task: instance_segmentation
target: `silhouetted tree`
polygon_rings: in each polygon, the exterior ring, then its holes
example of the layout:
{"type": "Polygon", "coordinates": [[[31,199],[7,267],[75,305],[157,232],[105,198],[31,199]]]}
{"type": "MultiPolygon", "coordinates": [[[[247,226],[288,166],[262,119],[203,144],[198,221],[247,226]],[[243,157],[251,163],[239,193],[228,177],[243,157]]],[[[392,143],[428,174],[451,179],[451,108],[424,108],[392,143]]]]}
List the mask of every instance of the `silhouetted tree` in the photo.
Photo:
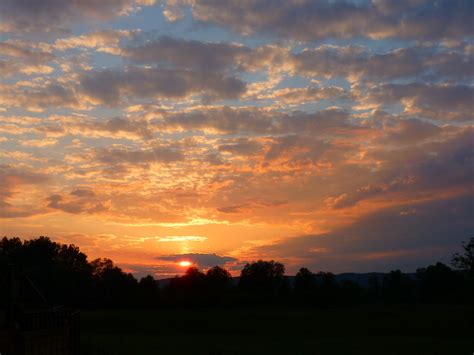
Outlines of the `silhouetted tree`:
{"type": "Polygon", "coordinates": [[[156,280],[150,274],[145,277],[141,278],[138,284],[138,290],[139,294],[138,299],[138,305],[144,307],[142,306],[149,307],[155,307],[159,304],[160,298],[160,291],[156,280]]]}
{"type": "Polygon", "coordinates": [[[382,292],[384,300],[389,303],[409,303],[414,301],[414,283],[412,279],[408,276],[399,270],[394,270],[387,274],[384,278],[383,283],[383,287],[382,292]]]}
{"type": "Polygon", "coordinates": [[[265,301],[277,297],[285,286],[285,282],[284,275],[285,269],[283,264],[273,261],[265,261],[259,260],[259,261],[247,264],[246,264],[241,273],[239,287],[249,295],[252,295],[254,301],[265,301]]]}
{"type": "Polygon", "coordinates": [[[452,262],[453,266],[459,270],[466,273],[469,277],[474,278],[474,238],[471,238],[468,243],[461,243],[464,250],[463,254],[457,253],[453,254],[452,262]]]}
{"type": "Polygon", "coordinates": [[[203,304],[207,302],[206,297],[206,275],[197,268],[195,267],[188,268],[183,276],[173,278],[167,288],[167,294],[168,302],[179,305],[192,306],[203,304]]]}
{"type": "Polygon", "coordinates": [[[202,286],[204,286],[205,280],[205,274],[200,271],[197,267],[191,267],[186,270],[185,274],[182,278],[182,279],[187,287],[192,288],[198,288],[202,286]]]}
{"type": "Polygon", "coordinates": [[[329,272],[319,272],[315,274],[316,287],[315,288],[315,301],[316,305],[326,307],[330,305],[334,305],[337,301],[338,293],[338,285],[335,278],[335,275],[329,272]]]}
{"type": "Polygon", "coordinates": [[[297,301],[305,304],[310,302],[314,296],[315,288],[315,276],[309,269],[305,268],[301,268],[298,272],[295,277],[294,286],[294,290],[297,301]]]}
{"type": "MultiPolygon", "coordinates": [[[[238,289],[232,286],[232,278],[228,271],[218,266],[212,267],[205,273],[194,267],[189,268],[183,276],[172,279],[167,287],[160,291],[156,280],[150,275],[142,278],[138,283],[133,275],[125,272],[109,259],[96,259],[90,262],[77,246],[56,243],[45,237],[22,241],[18,238],[4,238],[0,239],[0,290],[8,284],[6,277],[12,265],[31,280],[50,303],[86,307],[155,307],[161,304],[181,306],[205,306],[243,302],[255,302],[263,304],[293,300],[293,304],[308,304],[324,307],[382,300],[391,303],[404,303],[418,301],[430,303],[450,303],[471,302],[474,298],[474,238],[463,244],[464,253],[455,253],[452,262],[457,270],[453,270],[440,262],[417,271],[417,277],[394,270],[384,276],[382,286],[376,274],[370,278],[368,287],[364,290],[357,284],[349,281],[338,282],[334,274],[327,272],[313,273],[306,268],[301,268],[295,276],[293,290],[289,285],[283,264],[273,261],[259,261],[247,264],[242,270],[238,289]]],[[[8,291],[0,293],[0,303],[6,300],[8,291]]]]}
{"type": "Polygon", "coordinates": [[[106,307],[118,307],[126,305],[135,305],[137,290],[137,280],[130,274],[124,273],[119,267],[115,266],[110,259],[100,259],[100,258],[91,262],[93,269],[93,274],[96,285],[96,291],[101,304],[106,307]]]}
{"type": "Polygon", "coordinates": [[[418,269],[417,272],[417,277],[420,281],[419,290],[420,288],[420,298],[422,302],[435,303],[447,303],[454,302],[458,299],[460,290],[462,285],[460,277],[453,270],[443,263],[438,262],[435,265],[431,265],[426,268],[418,269]]]}
{"type": "Polygon", "coordinates": [[[381,299],[382,295],[382,289],[381,284],[379,278],[376,274],[371,274],[368,279],[367,300],[368,302],[373,303],[377,302],[381,299]]]}
{"type": "Polygon", "coordinates": [[[211,290],[216,292],[228,290],[231,285],[232,276],[227,270],[219,266],[215,266],[207,270],[206,275],[207,283],[211,290]]]}
{"type": "Polygon", "coordinates": [[[344,280],[338,287],[338,296],[337,300],[340,305],[345,305],[347,306],[362,303],[364,300],[364,290],[356,283],[352,281],[348,280],[344,280]]]}
{"type": "Polygon", "coordinates": [[[80,252],[79,248],[73,245],[63,245],[53,242],[48,237],[40,237],[36,239],[27,240],[23,242],[18,238],[3,238],[0,243],[0,249],[5,258],[8,262],[16,265],[16,269],[32,280],[48,301],[57,304],[78,305],[83,304],[88,295],[89,288],[92,280],[91,275],[92,266],[88,263],[86,255],[80,252]]]}
{"type": "Polygon", "coordinates": [[[207,296],[206,296],[210,303],[214,304],[223,303],[231,289],[232,285],[232,277],[230,273],[225,269],[219,266],[215,266],[207,270],[206,275],[206,288],[207,296]]]}
{"type": "Polygon", "coordinates": [[[474,238],[472,238],[466,243],[462,243],[463,253],[454,253],[452,260],[452,264],[459,272],[463,278],[463,292],[464,296],[463,299],[469,303],[474,304],[474,238]]]}

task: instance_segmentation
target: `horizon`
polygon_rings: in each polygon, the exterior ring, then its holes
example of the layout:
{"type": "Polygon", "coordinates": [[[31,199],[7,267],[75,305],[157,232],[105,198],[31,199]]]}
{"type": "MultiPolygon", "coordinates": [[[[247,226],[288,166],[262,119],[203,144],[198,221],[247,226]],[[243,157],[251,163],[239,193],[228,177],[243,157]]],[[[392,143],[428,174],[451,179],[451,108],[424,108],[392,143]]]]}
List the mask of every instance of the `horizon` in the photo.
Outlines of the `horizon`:
{"type": "Polygon", "coordinates": [[[49,0],[0,1],[0,236],[30,239],[45,235],[59,243],[77,245],[90,259],[107,258],[129,273],[163,279],[182,274],[191,265],[203,270],[219,264],[237,277],[244,264],[258,260],[274,260],[285,264],[287,275],[295,275],[300,267],[337,274],[400,271],[411,273],[439,261],[449,265],[451,256],[474,235],[474,41],[472,21],[474,2],[469,0],[412,1],[364,0],[254,0],[250,1],[186,0],[112,0],[99,4],[92,0],[77,2],[49,0]]]}

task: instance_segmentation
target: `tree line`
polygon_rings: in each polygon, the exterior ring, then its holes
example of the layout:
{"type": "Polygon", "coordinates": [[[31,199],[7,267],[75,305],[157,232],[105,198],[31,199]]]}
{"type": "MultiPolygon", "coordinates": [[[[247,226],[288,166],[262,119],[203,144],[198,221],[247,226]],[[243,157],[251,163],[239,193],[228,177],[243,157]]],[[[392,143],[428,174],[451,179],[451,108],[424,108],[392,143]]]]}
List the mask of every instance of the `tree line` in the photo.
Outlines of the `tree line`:
{"type": "Polygon", "coordinates": [[[474,298],[474,238],[463,244],[462,252],[454,254],[451,267],[440,262],[417,270],[416,274],[406,274],[398,270],[391,271],[381,278],[374,275],[364,287],[352,281],[338,281],[335,275],[329,272],[314,272],[302,267],[294,277],[285,276],[285,266],[279,262],[258,260],[244,266],[238,279],[233,278],[227,270],[217,265],[204,272],[192,266],[183,275],[172,278],[164,288],[150,275],[137,280],[132,274],[125,272],[110,260],[101,258],[89,261],[87,257],[77,246],[56,243],[45,237],[22,241],[18,238],[4,238],[0,240],[0,302],[5,303],[11,291],[7,287],[15,287],[25,302],[36,292],[52,305],[62,305],[81,308],[131,308],[268,305],[329,307],[362,304],[385,303],[444,303],[448,304],[471,303],[474,298]],[[31,287],[16,285],[7,279],[12,268],[30,281],[31,287]]]}

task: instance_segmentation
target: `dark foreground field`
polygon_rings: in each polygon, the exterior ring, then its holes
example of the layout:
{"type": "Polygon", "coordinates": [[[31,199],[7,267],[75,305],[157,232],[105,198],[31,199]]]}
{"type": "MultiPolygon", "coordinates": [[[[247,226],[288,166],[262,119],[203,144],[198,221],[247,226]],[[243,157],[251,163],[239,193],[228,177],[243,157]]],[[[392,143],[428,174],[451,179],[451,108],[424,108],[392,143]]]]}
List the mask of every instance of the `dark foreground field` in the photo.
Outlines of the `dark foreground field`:
{"type": "Polygon", "coordinates": [[[172,310],[92,311],[82,313],[81,345],[83,355],[113,355],[184,354],[190,355],[207,354],[379,354],[392,354],[462,354],[471,355],[474,351],[473,310],[461,307],[409,306],[325,310],[311,309],[290,310],[286,309],[172,310]]]}

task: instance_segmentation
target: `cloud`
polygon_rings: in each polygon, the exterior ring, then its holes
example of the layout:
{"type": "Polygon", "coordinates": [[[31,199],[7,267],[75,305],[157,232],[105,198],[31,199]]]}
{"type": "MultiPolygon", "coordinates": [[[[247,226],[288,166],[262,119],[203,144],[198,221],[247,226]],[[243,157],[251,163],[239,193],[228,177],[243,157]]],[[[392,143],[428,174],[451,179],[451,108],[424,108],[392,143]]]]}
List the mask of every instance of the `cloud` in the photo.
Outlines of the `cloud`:
{"type": "Polygon", "coordinates": [[[146,121],[142,120],[135,120],[119,117],[115,117],[104,120],[99,120],[95,118],[85,119],[75,117],[70,120],[63,120],[63,126],[64,130],[76,135],[107,137],[115,137],[125,139],[139,138],[144,139],[152,139],[153,133],[146,121]]]}
{"type": "Polygon", "coordinates": [[[33,32],[40,33],[63,32],[69,31],[71,25],[82,22],[89,22],[109,20],[119,16],[127,15],[134,11],[138,10],[140,6],[145,6],[152,5],[155,1],[147,0],[106,0],[98,2],[94,0],[68,1],[58,0],[3,0],[0,4],[0,28],[7,32],[33,32]]]}
{"type": "Polygon", "coordinates": [[[32,43],[24,41],[11,41],[0,42],[0,74],[4,77],[9,77],[18,74],[32,75],[33,74],[51,74],[55,69],[49,64],[56,58],[50,51],[45,48],[41,48],[32,43]]]}
{"type": "Polygon", "coordinates": [[[283,206],[288,202],[284,201],[277,201],[279,200],[271,201],[267,201],[255,199],[250,199],[245,202],[240,204],[230,205],[217,208],[217,211],[222,213],[229,214],[234,214],[248,212],[255,212],[256,209],[263,208],[267,208],[283,206]]]}
{"type": "Polygon", "coordinates": [[[212,267],[218,265],[224,265],[231,262],[237,261],[237,259],[232,257],[226,256],[220,256],[216,254],[209,254],[191,253],[186,254],[178,254],[162,256],[157,257],[158,260],[167,261],[178,262],[184,260],[190,261],[195,264],[199,267],[203,268],[207,268],[212,267]]]}
{"type": "Polygon", "coordinates": [[[184,154],[180,151],[172,147],[158,147],[160,146],[151,149],[133,150],[124,147],[110,148],[105,148],[96,150],[96,159],[101,162],[109,165],[130,164],[140,165],[144,164],[146,165],[152,163],[170,163],[184,160],[184,154]]]}
{"type": "Polygon", "coordinates": [[[109,208],[106,205],[92,190],[83,188],[72,190],[68,195],[54,194],[47,198],[47,207],[53,209],[59,210],[67,213],[76,214],[85,213],[94,214],[104,212],[109,208]]]}
{"type": "Polygon", "coordinates": [[[54,44],[54,48],[61,51],[64,51],[69,49],[84,48],[96,49],[98,51],[113,54],[120,55],[121,51],[119,47],[121,41],[125,39],[130,39],[139,32],[138,31],[128,30],[105,30],[103,31],[97,31],[78,36],[74,36],[57,39],[54,44]]]}
{"type": "MultiPolygon", "coordinates": [[[[0,31],[6,31],[0,44],[0,114],[0,212],[7,231],[62,232],[73,226],[86,235],[92,221],[96,230],[107,230],[115,235],[96,239],[95,245],[84,239],[93,252],[129,263],[141,271],[161,263],[167,267],[153,271],[174,274],[185,271],[172,261],[156,261],[156,255],[179,258],[188,245],[205,247],[205,252],[225,250],[234,256],[283,258],[291,266],[308,261],[341,268],[352,265],[368,269],[388,260],[414,266],[416,255],[425,259],[447,250],[434,231],[433,245],[429,245],[430,216],[440,228],[453,213],[441,214],[441,206],[462,210],[452,223],[465,224],[467,202],[449,202],[471,194],[473,165],[472,82],[474,75],[471,15],[473,4],[464,0],[270,0],[178,0],[162,1],[145,16],[132,15],[154,0],[42,0],[0,0],[0,31]],[[151,30],[153,13],[164,10],[168,20],[185,22],[160,25],[160,31],[151,30]],[[409,228],[428,245],[408,243],[409,228]],[[284,247],[254,249],[278,239],[284,247]],[[208,30],[205,24],[216,27],[236,32],[208,30]],[[388,231],[387,247],[383,247],[384,227],[388,231]],[[371,222],[378,235],[369,231],[371,222]],[[402,240],[396,249],[395,238],[402,240]]],[[[227,268],[238,264],[229,260],[227,268]]]]}
{"type": "Polygon", "coordinates": [[[132,67],[122,71],[114,70],[98,70],[85,73],[80,79],[81,90],[88,97],[91,102],[108,106],[117,106],[130,100],[150,98],[157,99],[180,99],[195,95],[201,95],[205,100],[235,99],[244,93],[246,85],[242,80],[232,77],[215,74],[211,75],[205,75],[191,71],[175,69],[153,68],[132,67]]]}
{"type": "Polygon", "coordinates": [[[401,104],[404,106],[406,115],[423,117],[437,120],[446,121],[452,120],[459,121],[467,121],[472,120],[474,106],[472,98],[474,97],[474,87],[461,84],[433,84],[412,83],[408,84],[381,84],[370,88],[368,95],[361,99],[365,105],[384,106],[396,104],[401,104]]]}
{"type": "Polygon", "coordinates": [[[45,212],[41,205],[35,205],[33,201],[29,201],[27,197],[22,201],[11,201],[15,196],[19,194],[23,187],[30,186],[41,185],[46,183],[51,179],[45,174],[32,171],[31,169],[23,168],[0,164],[0,181],[2,182],[0,185],[0,218],[13,218],[26,217],[40,214],[45,212]]]}
{"type": "Polygon", "coordinates": [[[421,50],[410,48],[402,48],[383,54],[372,54],[360,47],[350,47],[322,46],[315,49],[307,49],[294,55],[293,59],[296,71],[300,73],[326,77],[344,77],[349,78],[353,81],[361,79],[372,78],[385,79],[405,77],[419,74],[423,72],[423,62],[421,56],[421,50]]]}
{"type": "MultiPolygon", "coordinates": [[[[164,119],[153,122],[157,129],[170,131],[177,130],[193,130],[191,131],[200,130],[230,134],[235,133],[239,133],[243,134],[248,132],[257,133],[271,132],[274,128],[272,116],[257,108],[210,107],[207,108],[192,110],[185,112],[173,112],[164,115],[164,119]]],[[[274,116],[278,116],[277,112],[274,116]]]]}
{"type": "Polygon", "coordinates": [[[164,237],[157,237],[157,241],[159,242],[170,243],[193,242],[203,242],[207,240],[207,238],[206,237],[198,236],[166,236],[164,237]]]}
{"type": "Polygon", "coordinates": [[[305,49],[290,56],[287,60],[294,68],[295,73],[302,75],[310,75],[327,78],[342,77],[359,84],[365,81],[370,81],[374,82],[406,78],[413,78],[413,80],[438,81],[445,79],[456,79],[468,82],[474,76],[474,70],[470,64],[472,60],[472,54],[464,53],[460,50],[443,51],[436,47],[412,47],[398,48],[385,52],[378,52],[374,53],[368,48],[356,46],[345,46],[324,45],[311,49],[305,49]]]}
{"type": "Polygon", "coordinates": [[[84,104],[80,100],[74,88],[55,81],[49,81],[43,85],[23,86],[19,84],[4,84],[0,83],[0,104],[9,107],[20,107],[32,111],[42,111],[46,108],[51,107],[74,108],[78,109],[85,108],[84,104]]]}
{"type": "Polygon", "coordinates": [[[169,37],[161,37],[141,44],[131,45],[122,48],[123,55],[133,62],[143,64],[157,64],[193,70],[201,72],[207,72],[226,71],[236,65],[239,57],[250,52],[249,48],[237,44],[221,43],[204,42],[192,40],[186,40],[169,37]]]}
{"type": "Polygon", "coordinates": [[[447,140],[440,142],[428,142],[423,145],[412,147],[400,148],[395,152],[389,150],[373,152],[374,158],[381,162],[381,172],[372,172],[371,181],[357,188],[353,191],[346,188],[345,192],[337,196],[333,196],[326,201],[330,206],[337,209],[351,207],[363,201],[374,199],[391,201],[398,194],[407,194],[414,197],[421,195],[429,196],[434,193],[438,195],[454,190],[458,193],[469,193],[471,186],[470,175],[473,168],[474,146],[472,139],[473,134],[472,129],[465,129],[447,140]]]}
{"type": "Polygon", "coordinates": [[[238,138],[233,140],[227,141],[226,144],[219,145],[218,150],[222,153],[230,153],[234,155],[238,155],[251,156],[260,153],[263,147],[261,143],[244,138],[238,138]]]}
{"type": "Polygon", "coordinates": [[[311,132],[311,134],[323,134],[332,129],[350,127],[349,114],[343,110],[331,108],[309,113],[300,111],[291,112],[252,107],[220,107],[216,106],[180,112],[160,113],[164,118],[152,122],[153,126],[161,130],[202,130],[211,133],[217,132],[225,134],[247,133],[260,134],[275,134],[311,132]]]}
{"type": "Polygon", "coordinates": [[[18,142],[22,145],[24,146],[39,147],[37,148],[46,147],[50,147],[48,146],[56,145],[58,142],[58,140],[54,139],[40,139],[36,140],[30,140],[18,142]]]}
{"type": "Polygon", "coordinates": [[[432,123],[417,119],[396,119],[393,123],[385,128],[385,135],[378,140],[382,144],[391,144],[397,147],[425,142],[430,139],[435,138],[442,134],[442,128],[432,123]]]}
{"type": "Polygon", "coordinates": [[[298,258],[300,263],[318,270],[329,270],[339,272],[350,271],[387,271],[394,267],[413,272],[416,267],[440,260],[446,261],[450,254],[458,249],[461,242],[472,236],[474,232],[473,204],[474,196],[467,195],[440,200],[403,205],[378,211],[361,218],[351,225],[324,234],[299,236],[282,240],[272,245],[257,247],[257,251],[272,258],[298,258]]]}
{"type": "Polygon", "coordinates": [[[271,36],[302,41],[311,41],[329,38],[352,38],[363,37],[376,38],[431,39],[472,36],[471,22],[469,14],[474,10],[472,2],[468,0],[416,1],[404,1],[396,2],[383,0],[354,2],[342,0],[335,1],[287,0],[264,0],[242,1],[197,0],[193,1],[186,0],[167,2],[170,6],[164,10],[170,20],[180,19],[181,8],[189,6],[195,20],[215,24],[245,34],[259,33],[271,36]]]}
{"type": "Polygon", "coordinates": [[[330,86],[326,87],[309,87],[287,88],[276,90],[266,97],[262,94],[262,98],[272,98],[278,101],[288,104],[298,105],[303,103],[316,102],[320,100],[330,100],[334,101],[345,98],[346,94],[343,88],[334,86],[330,86]]]}

